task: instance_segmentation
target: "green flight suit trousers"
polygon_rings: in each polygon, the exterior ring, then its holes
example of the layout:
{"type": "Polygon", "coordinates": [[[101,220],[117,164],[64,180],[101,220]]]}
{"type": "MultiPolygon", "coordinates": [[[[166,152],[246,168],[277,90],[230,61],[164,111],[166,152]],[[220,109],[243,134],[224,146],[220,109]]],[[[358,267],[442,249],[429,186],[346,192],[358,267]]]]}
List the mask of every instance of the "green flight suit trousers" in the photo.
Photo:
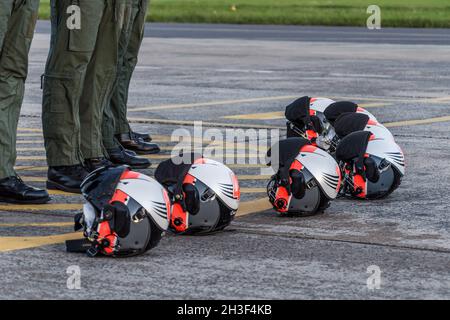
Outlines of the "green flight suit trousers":
{"type": "Polygon", "coordinates": [[[16,135],[21,106],[23,101],[24,93],[24,87],[28,72],[28,56],[34,32],[36,22],[38,14],[39,0],[0,0],[0,179],[15,175],[14,168],[16,157],[16,135]]]}
{"type": "Polygon", "coordinates": [[[118,62],[118,40],[121,30],[121,22],[124,18],[120,9],[127,0],[51,0],[51,8],[52,34],[49,54],[44,77],[43,98],[43,113],[42,118],[48,166],[66,166],[82,164],[86,159],[104,157],[104,150],[102,139],[102,122],[104,107],[110,97],[114,84],[118,62]],[[67,22],[71,17],[71,9],[74,4],[81,10],[81,28],[69,28],[67,22]]]}
{"type": "Polygon", "coordinates": [[[142,44],[146,17],[149,4],[149,0],[130,0],[131,4],[131,10],[127,12],[125,21],[119,41],[118,62],[117,77],[111,99],[105,109],[103,123],[103,139],[106,149],[111,149],[117,147],[118,145],[114,138],[115,135],[129,133],[130,127],[127,118],[127,108],[130,82],[138,61],[138,55],[142,44]]]}

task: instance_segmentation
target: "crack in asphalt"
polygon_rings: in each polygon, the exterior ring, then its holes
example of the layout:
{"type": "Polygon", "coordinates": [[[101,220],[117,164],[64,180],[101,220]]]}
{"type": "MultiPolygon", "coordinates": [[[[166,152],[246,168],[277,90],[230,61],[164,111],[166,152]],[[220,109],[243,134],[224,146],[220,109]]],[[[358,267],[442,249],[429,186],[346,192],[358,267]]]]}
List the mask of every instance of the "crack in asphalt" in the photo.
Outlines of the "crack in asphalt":
{"type": "Polygon", "coordinates": [[[348,240],[314,236],[309,236],[304,234],[284,233],[279,233],[267,231],[260,231],[244,228],[234,227],[233,229],[229,229],[228,232],[235,231],[246,234],[252,234],[264,236],[268,236],[288,238],[302,239],[309,240],[326,241],[333,242],[354,244],[375,246],[382,247],[398,249],[403,250],[412,250],[429,252],[444,253],[449,253],[450,255],[450,250],[441,248],[429,248],[413,246],[402,245],[398,245],[382,243],[363,241],[348,240]]]}

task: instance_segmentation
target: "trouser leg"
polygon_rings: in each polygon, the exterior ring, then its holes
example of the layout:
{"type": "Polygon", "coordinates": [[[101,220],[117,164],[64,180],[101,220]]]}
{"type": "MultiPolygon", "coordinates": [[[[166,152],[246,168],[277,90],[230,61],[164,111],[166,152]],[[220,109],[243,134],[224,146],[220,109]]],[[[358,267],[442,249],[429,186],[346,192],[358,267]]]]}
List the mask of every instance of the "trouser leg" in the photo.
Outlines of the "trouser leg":
{"type": "MultiPolygon", "coordinates": [[[[124,25],[124,28],[121,34],[119,45],[119,55],[117,75],[114,89],[110,100],[105,110],[103,125],[104,143],[106,148],[111,149],[119,146],[113,135],[130,132],[130,129],[127,118],[127,108],[129,84],[134,69],[127,73],[125,60],[129,54],[130,49],[136,52],[136,48],[130,48],[130,43],[135,37],[137,31],[138,35],[142,42],[143,30],[148,5],[148,1],[138,0],[130,0],[130,11],[128,23],[124,25]]],[[[136,66],[138,52],[134,53],[136,66]]]]}
{"type": "Polygon", "coordinates": [[[138,56],[141,46],[144,34],[145,20],[147,14],[147,10],[149,2],[148,0],[132,0],[132,19],[130,25],[129,31],[125,40],[121,45],[117,78],[117,84],[114,90],[110,105],[112,117],[114,120],[114,134],[124,134],[130,132],[130,127],[127,118],[127,109],[129,90],[131,79],[138,61],[138,56]]]}
{"type": "Polygon", "coordinates": [[[0,124],[0,179],[15,175],[14,168],[16,157],[16,143],[17,127],[19,119],[20,111],[24,95],[24,87],[28,71],[28,56],[32,40],[39,7],[39,0],[1,0],[0,9],[0,124]]]}
{"type": "Polygon", "coordinates": [[[0,2],[0,55],[3,50],[3,44],[8,28],[8,23],[10,19],[12,12],[14,4],[14,0],[3,0],[1,1],[0,2]]]}
{"type": "Polygon", "coordinates": [[[135,5],[138,0],[126,0],[122,5],[121,11],[124,12],[123,17],[121,30],[118,43],[117,70],[113,88],[110,96],[105,106],[104,111],[102,124],[103,142],[106,149],[110,150],[118,147],[119,145],[114,137],[115,133],[115,127],[117,120],[117,114],[115,110],[112,110],[111,101],[115,94],[118,83],[124,56],[127,49],[132,29],[132,25],[139,10],[139,6],[135,5]]]}
{"type": "Polygon", "coordinates": [[[66,166],[77,165],[83,162],[83,156],[81,152],[80,121],[80,100],[83,92],[88,66],[92,59],[96,44],[100,26],[106,7],[104,0],[51,0],[52,19],[52,36],[49,55],[46,66],[43,97],[43,111],[42,118],[48,166],[66,166]],[[81,28],[69,30],[66,22],[69,17],[66,10],[73,4],[79,5],[81,12],[81,28]]]}
{"type": "Polygon", "coordinates": [[[87,71],[86,80],[80,104],[81,136],[81,149],[85,158],[96,158],[103,157],[105,153],[103,145],[102,127],[103,115],[105,107],[111,96],[112,90],[114,86],[118,61],[118,39],[124,21],[125,8],[124,4],[129,0],[106,0],[107,6],[104,16],[100,25],[100,30],[95,50],[87,71]]]}

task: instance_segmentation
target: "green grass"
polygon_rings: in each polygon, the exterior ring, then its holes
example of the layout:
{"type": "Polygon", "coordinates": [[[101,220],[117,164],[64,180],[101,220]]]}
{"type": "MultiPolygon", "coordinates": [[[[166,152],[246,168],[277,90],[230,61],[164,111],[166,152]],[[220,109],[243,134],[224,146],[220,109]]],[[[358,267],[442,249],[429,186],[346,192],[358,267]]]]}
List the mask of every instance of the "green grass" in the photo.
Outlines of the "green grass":
{"type": "MultiPolygon", "coordinates": [[[[380,6],[382,11],[382,27],[422,27],[435,28],[439,27],[450,28],[450,0],[444,0],[151,0],[151,9],[146,20],[156,22],[194,22],[198,23],[275,24],[306,25],[364,26],[368,17],[366,10],[370,4],[376,4],[380,6]]],[[[41,0],[41,7],[40,18],[49,18],[49,0],[41,0]]]]}

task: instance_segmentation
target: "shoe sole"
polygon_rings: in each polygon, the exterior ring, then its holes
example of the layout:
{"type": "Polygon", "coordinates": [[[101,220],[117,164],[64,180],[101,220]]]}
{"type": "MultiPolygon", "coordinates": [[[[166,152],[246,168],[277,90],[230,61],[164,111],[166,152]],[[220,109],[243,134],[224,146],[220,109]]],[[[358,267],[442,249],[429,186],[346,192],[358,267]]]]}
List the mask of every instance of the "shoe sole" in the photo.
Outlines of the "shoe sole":
{"type": "Polygon", "coordinates": [[[57,183],[51,181],[47,181],[46,185],[48,190],[57,190],[66,192],[70,193],[81,194],[81,189],[75,189],[66,187],[57,183]]]}
{"type": "Polygon", "coordinates": [[[21,200],[15,200],[8,198],[0,197],[0,203],[20,204],[26,205],[29,204],[45,204],[51,201],[51,199],[50,197],[41,199],[33,200],[25,200],[19,201],[21,200]]]}

